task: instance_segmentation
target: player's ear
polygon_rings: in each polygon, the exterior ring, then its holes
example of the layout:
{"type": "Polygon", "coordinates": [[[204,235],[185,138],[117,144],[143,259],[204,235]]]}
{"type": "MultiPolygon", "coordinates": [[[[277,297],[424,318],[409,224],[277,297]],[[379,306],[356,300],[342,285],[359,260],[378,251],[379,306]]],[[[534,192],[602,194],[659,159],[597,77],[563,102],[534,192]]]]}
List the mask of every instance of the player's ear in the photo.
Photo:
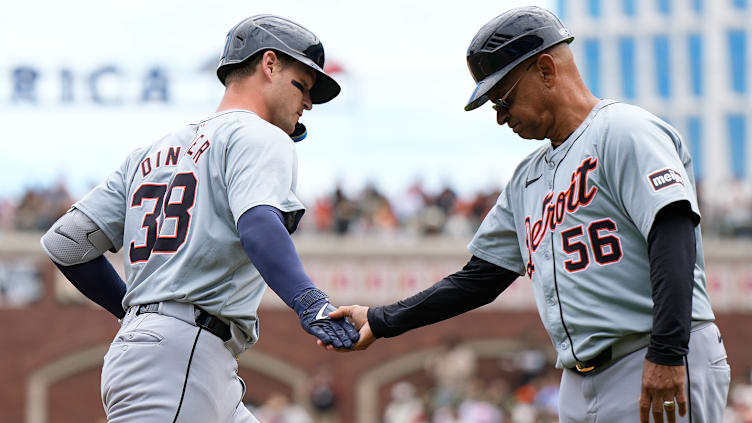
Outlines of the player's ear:
{"type": "Polygon", "coordinates": [[[548,54],[543,54],[538,57],[534,66],[534,70],[537,74],[543,81],[546,86],[550,88],[553,84],[555,80],[557,75],[557,71],[556,62],[553,56],[548,54]]]}
{"type": "Polygon", "coordinates": [[[271,80],[272,74],[278,70],[279,66],[279,59],[275,52],[271,50],[266,50],[263,54],[260,65],[263,72],[267,80],[271,80]]]}

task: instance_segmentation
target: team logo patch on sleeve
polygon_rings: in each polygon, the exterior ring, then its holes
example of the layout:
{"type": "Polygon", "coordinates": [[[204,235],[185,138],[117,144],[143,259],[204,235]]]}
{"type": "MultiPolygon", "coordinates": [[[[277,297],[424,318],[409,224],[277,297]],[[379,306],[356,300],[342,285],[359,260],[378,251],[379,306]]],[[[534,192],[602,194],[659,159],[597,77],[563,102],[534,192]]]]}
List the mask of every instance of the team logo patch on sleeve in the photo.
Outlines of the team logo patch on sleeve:
{"type": "Polygon", "coordinates": [[[683,180],[681,175],[677,172],[675,170],[666,168],[662,170],[655,172],[649,175],[648,178],[655,192],[678,183],[679,184],[683,185],[683,180]]]}

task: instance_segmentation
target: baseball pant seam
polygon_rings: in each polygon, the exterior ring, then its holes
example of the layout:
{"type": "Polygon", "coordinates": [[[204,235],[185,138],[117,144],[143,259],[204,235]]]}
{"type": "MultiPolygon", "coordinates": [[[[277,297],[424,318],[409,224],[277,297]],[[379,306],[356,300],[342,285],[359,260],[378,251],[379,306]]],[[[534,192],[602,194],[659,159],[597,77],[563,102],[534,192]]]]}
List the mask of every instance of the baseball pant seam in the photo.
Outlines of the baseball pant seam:
{"type": "Polygon", "coordinates": [[[181,409],[184,398],[185,393],[187,386],[190,369],[195,350],[202,328],[199,326],[196,337],[194,341],[188,363],[187,365],[185,377],[180,399],[178,407],[174,418],[173,423],[177,422],[178,417],[181,409]]]}
{"type": "Polygon", "coordinates": [[[684,357],[686,371],[687,381],[687,394],[688,410],[689,417],[688,419],[689,423],[692,423],[692,400],[691,389],[690,370],[688,361],[688,357],[686,354],[684,357]]]}

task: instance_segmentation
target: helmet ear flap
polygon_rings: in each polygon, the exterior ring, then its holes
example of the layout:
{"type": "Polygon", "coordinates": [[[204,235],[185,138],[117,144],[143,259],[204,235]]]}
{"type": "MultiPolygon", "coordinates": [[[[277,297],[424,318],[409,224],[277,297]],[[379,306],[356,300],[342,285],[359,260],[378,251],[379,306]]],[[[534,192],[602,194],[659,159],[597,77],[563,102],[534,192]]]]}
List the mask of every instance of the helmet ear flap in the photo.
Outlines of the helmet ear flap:
{"type": "Polygon", "coordinates": [[[307,135],[307,130],[304,124],[297,122],[295,126],[295,128],[293,132],[290,136],[293,141],[295,142],[299,142],[305,139],[307,135]]]}

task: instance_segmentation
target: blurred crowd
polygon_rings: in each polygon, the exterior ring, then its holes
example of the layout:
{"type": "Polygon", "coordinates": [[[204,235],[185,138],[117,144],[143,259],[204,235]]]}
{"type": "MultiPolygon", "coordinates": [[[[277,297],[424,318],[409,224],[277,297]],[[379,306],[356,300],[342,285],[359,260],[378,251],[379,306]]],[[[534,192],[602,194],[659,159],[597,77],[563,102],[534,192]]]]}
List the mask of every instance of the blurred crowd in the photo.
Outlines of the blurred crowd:
{"type": "MultiPolygon", "coordinates": [[[[386,235],[399,232],[420,235],[443,235],[471,236],[498,196],[500,191],[479,192],[467,198],[460,198],[452,188],[446,187],[434,193],[426,191],[420,182],[416,182],[402,195],[389,199],[375,185],[369,184],[361,192],[347,196],[339,186],[331,193],[310,201],[305,201],[308,209],[306,218],[301,221],[300,231],[334,233],[339,235],[350,234],[386,235]]],[[[67,210],[76,199],[72,197],[65,185],[61,183],[52,187],[35,187],[27,189],[18,199],[0,198],[0,230],[37,231],[46,231],[53,222],[67,210]]]]}
{"type": "Polygon", "coordinates": [[[426,191],[421,182],[415,182],[402,194],[389,198],[374,185],[369,183],[361,192],[349,196],[339,187],[335,188],[332,194],[318,198],[312,205],[313,218],[304,224],[303,228],[308,231],[329,232],[341,235],[347,234],[368,235],[385,235],[397,233],[416,235],[434,235],[467,236],[472,235],[488,211],[495,203],[500,191],[478,192],[466,198],[461,198],[451,187],[446,186],[435,192],[426,191]]]}
{"type": "Polygon", "coordinates": [[[746,383],[732,383],[729,394],[728,399],[726,412],[723,423],[752,423],[752,384],[746,383]]]}
{"type": "MultiPolygon", "coordinates": [[[[470,195],[460,196],[449,184],[437,190],[427,190],[420,181],[416,181],[400,194],[389,196],[385,194],[374,184],[368,184],[358,192],[346,193],[341,187],[335,187],[332,192],[315,199],[304,201],[308,209],[306,218],[301,221],[300,231],[343,235],[388,236],[392,235],[423,236],[438,235],[467,238],[473,234],[498,197],[500,189],[480,191],[470,195]]],[[[712,189],[699,185],[700,207],[703,216],[702,227],[706,236],[730,238],[739,237],[752,237],[752,184],[747,184],[742,181],[734,181],[724,185],[722,189],[712,189]]],[[[54,186],[29,188],[17,198],[0,198],[0,230],[44,231],[60,216],[65,212],[76,199],[72,197],[63,182],[54,186]]]]}
{"type": "Polygon", "coordinates": [[[742,180],[735,180],[716,186],[698,185],[698,197],[700,201],[700,208],[702,215],[702,227],[704,233],[726,238],[747,238],[752,237],[752,185],[742,180]]]}
{"type": "Polygon", "coordinates": [[[261,423],[340,423],[337,414],[337,395],[333,377],[331,371],[326,368],[319,368],[313,376],[308,387],[308,408],[291,400],[291,398],[285,394],[278,392],[271,393],[263,403],[258,405],[246,404],[247,407],[261,423]]]}
{"type": "Polygon", "coordinates": [[[60,183],[51,187],[35,187],[29,188],[17,199],[6,198],[0,197],[0,230],[37,231],[45,231],[61,216],[66,212],[74,201],[64,183],[60,183]]]}

